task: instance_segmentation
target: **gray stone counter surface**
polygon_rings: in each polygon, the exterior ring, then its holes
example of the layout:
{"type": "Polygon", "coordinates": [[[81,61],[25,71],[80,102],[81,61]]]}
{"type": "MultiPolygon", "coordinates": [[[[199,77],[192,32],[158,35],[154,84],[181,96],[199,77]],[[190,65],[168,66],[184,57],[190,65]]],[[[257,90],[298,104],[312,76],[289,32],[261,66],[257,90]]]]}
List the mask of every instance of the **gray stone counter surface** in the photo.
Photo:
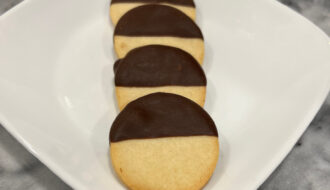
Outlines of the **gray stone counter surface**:
{"type": "MultiPolygon", "coordinates": [[[[330,190],[330,94],[319,112],[304,134],[290,153],[282,163],[264,183],[258,190],[330,190]]],[[[55,175],[44,165],[33,156],[20,144],[0,125],[0,189],[3,190],[65,190],[71,188],[55,175]]],[[[306,17],[330,35],[330,0],[282,0],[280,1],[306,17]]],[[[22,0],[0,0],[0,15],[21,1],[22,0]]]]}

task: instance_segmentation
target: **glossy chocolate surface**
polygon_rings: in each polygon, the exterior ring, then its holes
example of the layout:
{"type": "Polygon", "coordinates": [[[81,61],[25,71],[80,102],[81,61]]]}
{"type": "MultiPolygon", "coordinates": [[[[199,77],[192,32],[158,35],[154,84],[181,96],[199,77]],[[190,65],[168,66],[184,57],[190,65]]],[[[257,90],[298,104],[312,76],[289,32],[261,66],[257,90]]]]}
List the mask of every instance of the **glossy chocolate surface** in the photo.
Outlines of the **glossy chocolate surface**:
{"type": "Polygon", "coordinates": [[[152,4],[137,7],[127,12],[118,22],[115,28],[114,35],[131,36],[167,36],[189,38],[198,38],[203,39],[201,31],[194,21],[180,11],[176,9],[169,6],[152,4]]]}
{"type": "Polygon", "coordinates": [[[141,87],[170,86],[206,86],[206,77],[199,63],[188,53],[180,49],[172,47],[159,45],[150,45],[134,49],[127,54],[123,59],[116,61],[114,65],[115,77],[115,85],[118,86],[141,87]]]}
{"type": "Polygon", "coordinates": [[[167,137],[198,136],[218,136],[218,133],[215,124],[209,115],[198,105],[192,101],[184,97],[178,95],[166,93],[155,93],[140,98],[128,104],[122,112],[116,118],[112,125],[110,133],[110,142],[116,142],[133,139],[145,139],[167,137]]]}

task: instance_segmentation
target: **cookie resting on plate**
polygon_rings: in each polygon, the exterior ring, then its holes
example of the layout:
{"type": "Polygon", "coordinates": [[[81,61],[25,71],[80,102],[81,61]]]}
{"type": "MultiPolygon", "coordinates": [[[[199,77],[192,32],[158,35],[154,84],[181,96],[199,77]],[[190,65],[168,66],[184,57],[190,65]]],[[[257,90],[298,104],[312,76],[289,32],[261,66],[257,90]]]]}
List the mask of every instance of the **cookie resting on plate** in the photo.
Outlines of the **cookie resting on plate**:
{"type": "Polygon", "coordinates": [[[136,190],[154,189],[161,190],[198,190],[205,186],[211,177],[216,166],[219,154],[218,132],[214,122],[208,114],[199,105],[188,99],[178,95],[166,93],[155,93],[140,98],[128,104],[124,109],[117,117],[112,125],[110,133],[110,153],[113,167],[119,177],[129,189],[136,190]]]}
{"type": "Polygon", "coordinates": [[[131,51],[122,59],[117,60],[114,66],[115,76],[116,95],[119,108],[121,110],[130,102],[142,96],[156,92],[167,92],[181,95],[192,100],[201,106],[204,106],[206,91],[206,78],[203,70],[196,60],[188,53],[180,49],[168,46],[156,45],[150,45],[137,48],[131,51]]]}
{"type": "Polygon", "coordinates": [[[113,24],[116,25],[119,19],[130,10],[134,8],[142,5],[153,4],[158,4],[167,5],[175,8],[181,11],[187,15],[189,17],[194,20],[196,16],[195,5],[193,0],[112,0],[110,6],[110,17],[112,21],[113,24]]]}
{"type": "Polygon", "coordinates": [[[115,51],[119,59],[122,58],[131,50],[138,47],[155,44],[160,45],[165,45],[179,48],[189,53],[201,64],[203,63],[204,51],[204,42],[202,32],[193,20],[180,11],[169,6],[152,4],[148,5],[140,6],[129,11],[123,16],[121,18],[117,24],[114,31],[114,43],[115,51]]]}

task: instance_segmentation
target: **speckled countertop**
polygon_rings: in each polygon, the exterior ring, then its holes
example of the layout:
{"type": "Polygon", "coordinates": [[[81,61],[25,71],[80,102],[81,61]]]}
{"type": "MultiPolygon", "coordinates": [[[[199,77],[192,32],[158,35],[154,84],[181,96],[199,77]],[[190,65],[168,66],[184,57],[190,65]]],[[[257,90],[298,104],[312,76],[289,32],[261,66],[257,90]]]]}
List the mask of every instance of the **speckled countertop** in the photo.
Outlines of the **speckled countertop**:
{"type": "MultiPolygon", "coordinates": [[[[317,115],[304,134],[290,153],[278,168],[273,173],[258,190],[330,190],[330,94],[317,115]]],[[[42,190],[46,189],[51,190],[61,190],[72,189],[55,175],[45,166],[33,156],[21,145],[0,125],[0,190],[42,190]]],[[[330,0],[280,0],[285,4],[297,11],[309,19],[330,35],[330,0]]],[[[21,1],[22,0],[0,0],[0,15],[21,1]]]]}

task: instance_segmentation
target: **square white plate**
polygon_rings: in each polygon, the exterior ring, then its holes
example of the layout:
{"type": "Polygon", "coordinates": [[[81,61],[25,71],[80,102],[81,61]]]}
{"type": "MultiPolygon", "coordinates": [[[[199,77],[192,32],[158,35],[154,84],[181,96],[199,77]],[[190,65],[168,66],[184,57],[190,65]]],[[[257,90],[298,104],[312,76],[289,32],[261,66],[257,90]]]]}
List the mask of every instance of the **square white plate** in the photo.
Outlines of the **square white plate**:
{"type": "MultiPolygon", "coordinates": [[[[112,28],[108,16],[109,0],[56,0],[26,0],[0,18],[0,121],[22,144],[66,182],[76,189],[124,189],[112,172],[108,154],[108,135],[110,126],[118,111],[115,104],[112,66],[115,59],[112,42],[112,28]]],[[[273,0],[196,0],[198,15],[198,22],[204,34],[206,45],[206,52],[204,68],[208,78],[208,88],[205,108],[214,119],[220,132],[221,156],[215,174],[205,189],[245,190],[256,189],[282,160],[309,124],[322,103],[330,87],[330,49],[329,38],[321,31],[307,20],[273,0]]]]}

